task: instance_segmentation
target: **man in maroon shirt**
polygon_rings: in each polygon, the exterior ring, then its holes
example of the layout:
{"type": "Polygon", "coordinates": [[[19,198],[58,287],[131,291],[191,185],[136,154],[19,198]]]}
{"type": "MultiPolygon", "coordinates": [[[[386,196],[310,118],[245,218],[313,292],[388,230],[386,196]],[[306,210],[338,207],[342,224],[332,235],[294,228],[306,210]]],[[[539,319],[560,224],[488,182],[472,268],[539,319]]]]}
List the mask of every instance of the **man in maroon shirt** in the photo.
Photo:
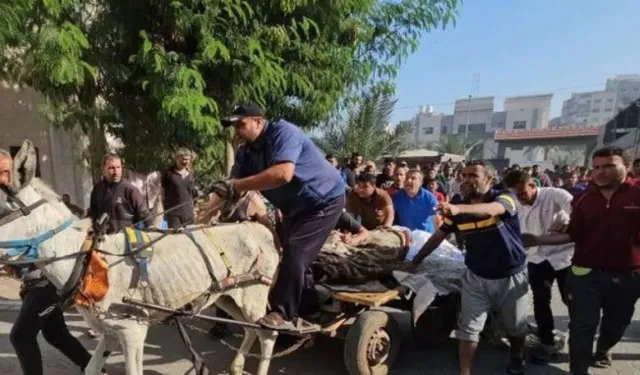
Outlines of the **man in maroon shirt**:
{"type": "Polygon", "coordinates": [[[613,147],[597,150],[593,156],[593,182],[584,192],[577,195],[572,202],[571,220],[567,232],[536,237],[525,235],[525,241],[541,245],[548,245],[575,242],[575,250],[571,270],[567,275],[566,286],[569,301],[570,329],[569,342],[570,367],[572,375],[587,375],[590,364],[596,367],[609,367],[611,363],[610,349],[620,340],[631,320],[640,285],[640,189],[626,180],[626,169],[622,149],[613,147]],[[599,322],[600,332],[595,354],[593,354],[593,341],[599,322]]]}

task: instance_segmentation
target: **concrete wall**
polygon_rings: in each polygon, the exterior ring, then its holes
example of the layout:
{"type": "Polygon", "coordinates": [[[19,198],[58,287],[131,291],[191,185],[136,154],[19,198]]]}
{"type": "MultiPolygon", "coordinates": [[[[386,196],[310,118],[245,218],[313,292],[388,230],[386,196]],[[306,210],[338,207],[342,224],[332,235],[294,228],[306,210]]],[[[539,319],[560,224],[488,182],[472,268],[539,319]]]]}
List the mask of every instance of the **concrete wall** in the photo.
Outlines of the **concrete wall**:
{"type": "Polygon", "coordinates": [[[60,194],[68,193],[73,202],[82,207],[88,207],[88,194],[87,185],[91,185],[91,181],[86,181],[88,175],[80,165],[80,152],[81,144],[77,135],[66,131],[56,131],[49,127],[47,121],[39,111],[39,107],[42,103],[42,98],[37,92],[28,88],[19,90],[5,85],[0,87],[0,147],[9,150],[20,146],[25,139],[30,139],[38,150],[40,177],[49,184],[60,194]]]}
{"type": "Polygon", "coordinates": [[[415,135],[416,135],[415,140],[418,145],[425,146],[432,142],[436,142],[440,139],[441,133],[441,124],[443,115],[423,113],[419,113],[416,118],[416,123],[417,123],[415,135]]]}

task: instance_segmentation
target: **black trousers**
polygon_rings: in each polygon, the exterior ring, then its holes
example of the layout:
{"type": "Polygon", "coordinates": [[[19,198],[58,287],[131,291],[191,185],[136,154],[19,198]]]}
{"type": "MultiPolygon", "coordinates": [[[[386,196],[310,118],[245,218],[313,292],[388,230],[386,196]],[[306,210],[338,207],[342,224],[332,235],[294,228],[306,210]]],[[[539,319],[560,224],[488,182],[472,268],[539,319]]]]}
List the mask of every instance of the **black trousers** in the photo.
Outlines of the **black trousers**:
{"type": "Polygon", "coordinates": [[[638,296],[638,291],[640,276],[630,271],[620,272],[593,270],[586,275],[578,276],[569,270],[566,281],[568,296],[570,321],[569,326],[569,344],[570,366],[571,373],[575,375],[587,375],[593,354],[593,342],[598,324],[600,324],[600,332],[596,347],[597,352],[605,353],[618,343],[631,321],[638,296]]]}
{"type": "Polygon", "coordinates": [[[535,320],[538,327],[538,332],[541,343],[545,345],[555,345],[553,332],[554,328],[554,317],[551,309],[552,287],[556,281],[563,303],[567,304],[565,281],[569,268],[565,268],[560,270],[555,270],[547,260],[538,264],[532,263],[528,263],[528,269],[530,286],[533,295],[534,313],[535,320]]]}
{"type": "Polygon", "coordinates": [[[344,207],[344,196],[341,196],[313,210],[282,219],[281,236],[283,248],[283,255],[280,265],[279,274],[270,295],[270,305],[272,310],[281,314],[287,319],[297,318],[301,314],[312,313],[317,307],[317,297],[314,286],[313,277],[310,266],[316,259],[322,247],[335,226],[344,207]]]}
{"type": "Polygon", "coordinates": [[[167,223],[167,227],[170,229],[174,229],[184,227],[184,226],[194,224],[195,220],[193,215],[165,215],[165,219],[167,223]]]}
{"type": "Polygon", "coordinates": [[[38,315],[59,300],[55,287],[49,283],[46,286],[36,287],[25,292],[22,298],[22,307],[10,333],[10,339],[20,363],[24,375],[43,375],[43,367],[41,354],[37,339],[38,334],[41,330],[45,340],[62,353],[83,370],[89,363],[91,355],[75,337],[71,335],[65,322],[62,310],[57,307],[45,316],[38,315]]]}

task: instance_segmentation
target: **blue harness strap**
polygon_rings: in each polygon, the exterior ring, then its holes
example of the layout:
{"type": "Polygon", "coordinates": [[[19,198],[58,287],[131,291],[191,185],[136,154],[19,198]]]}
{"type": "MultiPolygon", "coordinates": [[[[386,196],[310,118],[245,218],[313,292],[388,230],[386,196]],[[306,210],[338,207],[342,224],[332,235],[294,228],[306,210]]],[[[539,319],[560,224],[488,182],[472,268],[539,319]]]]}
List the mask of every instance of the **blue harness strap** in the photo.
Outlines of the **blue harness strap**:
{"type": "MultiPolygon", "coordinates": [[[[7,256],[11,258],[16,257],[24,258],[28,260],[34,260],[39,257],[38,250],[39,246],[72,225],[72,220],[67,220],[57,227],[51,230],[37,236],[29,239],[6,241],[0,241],[0,248],[9,249],[6,253],[7,256]]],[[[30,267],[26,266],[19,269],[19,274],[24,275],[30,267]]]]}
{"type": "Polygon", "coordinates": [[[134,257],[138,265],[140,273],[140,282],[142,286],[147,286],[149,282],[149,278],[148,265],[153,256],[154,250],[153,246],[146,245],[150,242],[149,234],[136,228],[128,227],[125,230],[125,234],[128,252],[131,252],[137,248],[144,246],[148,246],[146,248],[134,255],[134,257]]]}

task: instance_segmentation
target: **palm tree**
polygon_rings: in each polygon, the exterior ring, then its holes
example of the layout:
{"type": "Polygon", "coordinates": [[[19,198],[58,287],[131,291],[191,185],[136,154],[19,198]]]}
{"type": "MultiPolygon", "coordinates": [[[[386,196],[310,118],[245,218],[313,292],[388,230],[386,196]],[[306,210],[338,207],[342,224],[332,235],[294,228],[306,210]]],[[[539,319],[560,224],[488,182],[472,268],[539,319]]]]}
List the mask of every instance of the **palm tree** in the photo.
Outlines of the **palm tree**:
{"type": "Polygon", "coordinates": [[[479,140],[474,142],[465,142],[463,137],[453,134],[441,136],[439,140],[428,145],[428,148],[439,153],[446,153],[460,155],[464,156],[466,160],[480,158],[482,155],[482,147],[478,147],[483,145],[483,140],[479,140]]]}
{"type": "Polygon", "coordinates": [[[399,124],[393,131],[389,131],[388,126],[396,100],[387,94],[378,94],[370,93],[364,97],[352,107],[346,110],[346,114],[342,115],[338,114],[328,125],[322,137],[314,138],[316,145],[325,152],[343,160],[348,159],[353,152],[358,152],[367,159],[376,160],[384,155],[395,156],[412,146],[406,141],[407,134],[411,132],[411,124],[399,124]]]}

